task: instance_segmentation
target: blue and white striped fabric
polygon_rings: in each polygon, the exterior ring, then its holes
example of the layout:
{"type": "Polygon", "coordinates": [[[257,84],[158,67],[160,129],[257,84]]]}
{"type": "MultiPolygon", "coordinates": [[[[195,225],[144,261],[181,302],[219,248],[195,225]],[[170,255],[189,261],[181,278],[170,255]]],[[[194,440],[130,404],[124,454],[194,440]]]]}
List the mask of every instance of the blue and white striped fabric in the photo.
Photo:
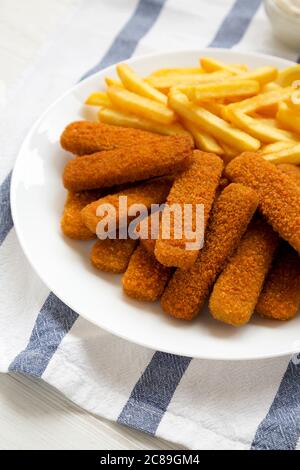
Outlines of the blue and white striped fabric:
{"type": "Polygon", "coordinates": [[[66,306],[42,284],[30,267],[19,246],[13,226],[9,204],[10,173],[19,147],[30,126],[48,104],[77,81],[106,66],[134,55],[158,51],[163,47],[170,49],[192,48],[205,46],[234,48],[269,53],[296,60],[297,56],[274,39],[260,0],[126,0],[88,0],[75,2],[69,17],[57,27],[56,37],[44,47],[35,64],[24,76],[13,90],[8,90],[7,105],[1,110],[0,162],[0,372],[19,372],[42,378],[57,388],[82,407],[104,417],[195,449],[300,449],[300,365],[286,357],[272,360],[238,363],[197,360],[149,350],[129,343],[94,327],[66,306]]]}

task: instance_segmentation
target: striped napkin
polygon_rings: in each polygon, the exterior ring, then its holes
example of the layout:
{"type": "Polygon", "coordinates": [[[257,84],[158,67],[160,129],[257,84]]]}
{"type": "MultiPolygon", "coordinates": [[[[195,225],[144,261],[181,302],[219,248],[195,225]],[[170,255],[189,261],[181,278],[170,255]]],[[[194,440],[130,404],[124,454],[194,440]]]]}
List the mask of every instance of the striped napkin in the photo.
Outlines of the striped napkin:
{"type": "Polygon", "coordinates": [[[274,39],[260,0],[167,0],[88,0],[75,2],[69,13],[57,27],[56,35],[42,50],[34,66],[30,68],[15,87],[7,92],[7,104],[2,110],[0,141],[1,154],[0,169],[0,372],[17,372],[41,378],[54,386],[75,402],[89,411],[109,419],[194,449],[300,449],[300,362],[286,357],[269,360],[239,363],[198,360],[150,350],[127,342],[95,327],[77,315],[44,286],[29,265],[18,243],[10,212],[9,193],[11,170],[20,145],[33,122],[52,101],[79,80],[111,64],[136,55],[159,51],[162,47],[175,50],[186,48],[223,47],[255,52],[265,52],[297,61],[296,54],[274,39]]]}

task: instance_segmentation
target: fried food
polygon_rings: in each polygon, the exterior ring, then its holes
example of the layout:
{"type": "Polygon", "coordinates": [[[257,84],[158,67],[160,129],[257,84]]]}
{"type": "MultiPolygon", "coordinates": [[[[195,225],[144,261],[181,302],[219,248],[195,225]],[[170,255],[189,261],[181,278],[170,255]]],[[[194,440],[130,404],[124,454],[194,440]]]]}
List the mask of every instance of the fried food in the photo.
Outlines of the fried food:
{"type": "Polygon", "coordinates": [[[291,244],[296,251],[300,252],[300,189],[294,180],[275,167],[276,166],[264,160],[259,154],[249,153],[244,153],[230,162],[226,168],[226,174],[232,181],[244,184],[252,188],[258,194],[259,202],[259,209],[267,221],[280,236],[291,244]]]}
{"type": "Polygon", "coordinates": [[[196,226],[196,204],[203,205],[204,210],[203,229],[203,236],[210,212],[221,176],[223,168],[223,161],[216,155],[202,152],[198,150],[194,150],[192,162],[189,168],[176,178],[167,198],[167,205],[163,212],[159,239],[157,241],[155,247],[155,255],[158,261],[167,266],[172,266],[187,269],[193,265],[197,257],[203,239],[201,235],[201,228],[196,226]],[[184,217],[185,204],[190,204],[192,208],[189,232],[190,233],[182,233],[181,239],[176,239],[176,231],[179,227],[183,232],[184,220],[181,216],[179,222],[175,220],[174,212],[169,213],[173,204],[178,204],[184,217]],[[167,227],[169,236],[166,240],[163,229],[164,223],[170,221],[167,227]],[[193,242],[194,246],[193,249],[187,249],[187,244],[193,242]],[[194,233],[200,230],[200,233],[194,233]]]}
{"type": "Polygon", "coordinates": [[[75,193],[70,191],[68,192],[63,214],[61,221],[61,228],[63,232],[67,237],[78,240],[87,240],[95,238],[95,234],[90,231],[83,222],[81,218],[81,210],[86,206],[100,197],[102,191],[89,191],[79,192],[75,193]]]}
{"type": "Polygon", "coordinates": [[[295,181],[298,186],[300,187],[300,167],[296,165],[288,163],[281,163],[283,164],[278,164],[277,167],[279,169],[282,171],[295,181]]]}
{"type": "MultiPolygon", "coordinates": [[[[84,224],[92,233],[96,233],[98,223],[102,220],[104,216],[97,216],[96,212],[99,206],[103,207],[108,204],[115,208],[115,214],[112,214],[112,217],[116,216],[116,228],[120,228],[120,223],[127,224],[128,219],[131,219],[135,216],[129,217],[127,212],[128,208],[134,204],[142,204],[149,210],[152,204],[161,204],[165,201],[172,185],[172,180],[168,178],[161,178],[156,180],[140,184],[111,195],[106,196],[93,202],[85,207],[81,212],[81,217],[84,224]],[[127,198],[125,207],[120,206],[120,197],[122,196],[127,198]]],[[[109,223],[108,218],[107,221],[109,223]]]]}
{"type": "Polygon", "coordinates": [[[194,87],[194,98],[196,102],[200,103],[212,100],[234,98],[241,99],[245,97],[256,95],[259,92],[260,88],[258,81],[250,80],[233,81],[229,79],[218,83],[198,85],[194,87]]]}
{"type": "Polygon", "coordinates": [[[133,254],[131,258],[127,269],[122,279],[123,288],[126,295],[137,300],[148,301],[155,301],[160,297],[171,273],[170,268],[164,266],[159,263],[153,255],[140,245],[133,254]]]}
{"type": "Polygon", "coordinates": [[[170,281],[161,299],[161,304],[164,311],[170,315],[181,319],[190,320],[196,316],[201,308],[217,276],[222,270],[227,260],[232,254],[236,248],[250,221],[253,214],[257,207],[258,201],[255,191],[247,187],[240,184],[231,184],[224,189],[214,205],[208,229],[204,247],[200,252],[196,261],[192,267],[188,270],[177,269],[170,281]]]}
{"type": "Polygon", "coordinates": [[[108,108],[101,108],[98,113],[98,117],[101,122],[109,124],[116,126],[123,126],[121,127],[140,129],[154,133],[165,135],[175,135],[182,134],[190,137],[193,145],[193,139],[190,135],[188,131],[179,123],[175,123],[167,125],[154,122],[149,119],[141,118],[140,116],[136,116],[132,114],[108,108]]]}
{"type": "Polygon", "coordinates": [[[112,125],[101,123],[86,121],[77,121],[68,125],[63,132],[61,136],[60,141],[62,148],[78,156],[92,154],[96,152],[115,149],[125,147],[129,147],[135,144],[146,145],[151,142],[159,140],[163,138],[156,134],[140,130],[128,128],[123,128],[112,125]]]}
{"type": "Polygon", "coordinates": [[[209,306],[212,316],[216,319],[234,326],[240,326],[248,322],[252,315],[272,260],[275,251],[279,243],[279,237],[267,223],[257,216],[250,224],[245,234],[241,240],[236,251],[230,259],[215,284],[209,302],[209,306]]]}
{"type": "Polygon", "coordinates": [[[256,312],[265,317],[278,320],[288,320],[294,317],[298,311],[300,303],[300,262],[299,255],[286,243],[282,243],[280,250],[268,275],[262,291],[258,300],[256,307],[256,312]]]}
{"type": "Polygon", "coordinates": [[[108,239],[102,240],[98,239],[94,245],[91,252],[90,259],[93,266],[100,270],[105,272],[118,273],[122,273],[126,271],[130,258],[138,242],[129,238],[127,239],[108,239]]]}
{"type": "Polygon", "coordinates": [[[189,138],[184,136],[168,136],[147,144],[136,144],[129,147],[95,153],[91,155],[78,157],[68,162],[65,167],[63,177],[64,184],[67,189],[75,191],[90,189],[110,187],[119,184],[147,179],[153,177],[171,174],[177,171],[186,169],[190,162],[192,154],[191,142],[189,138]]]}
{"type": "Polygon", "coordinates": [[[264,159],[273,163],[277,164],[281,163],[300,164],[300,143],[297,144],[292,146],[286,149],[284,149],[275,153],[265,154],[263,155],[264,159]]]}

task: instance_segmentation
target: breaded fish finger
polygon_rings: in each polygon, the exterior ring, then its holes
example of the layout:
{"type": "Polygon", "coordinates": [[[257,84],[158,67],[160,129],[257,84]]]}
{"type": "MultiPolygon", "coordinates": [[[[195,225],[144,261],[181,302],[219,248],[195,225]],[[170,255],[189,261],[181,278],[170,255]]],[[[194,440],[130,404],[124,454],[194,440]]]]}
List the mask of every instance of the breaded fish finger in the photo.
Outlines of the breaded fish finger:
{"type": "Polygon", "coordinates": [[[257,207],[258,202],[256,194],[252,189],[239,184],[230,184],[223,191],[214,205],[206,236],[205,244],[193,266],[188,270],[177,269],[165,290],[161,300],[162,307],[165,312],[175,317],[187,320],[190,320],[197,315],[205,300],[217,276],[222,270],[227,259],[232,255],[247,227],[254,212],[257,207]]]}
{"type": "Polygon", "coordinates": [[[92,249],[90,258],[93,265],[98,269],[102,271],[116,273],[122,273],[126,271],[130,258],[137,244],[137,240],[127,239],[108,239],[102,240],[98,239],[94,245],[92,249]]]}
{"type": "Polygon", "coordinates": [[[269,273],[257,303],[256,308],[256,312],[265,317],[280,320],[287,320],[292,318],[297,314],[300,304],[300,261],[298,253],[294,250],[286,243],[282,243],[279,252],[269,273]]]}
{"type": "Polygon", "coordinates": [[[75,154],[76,155],[86,155],[105,150],[112,150],[118,148],[131,146],[137,144],[144,145],[154,141],[161,141],[164,137],[153,133],[141,130],[110,125],[103,123],[87,121],[77,121],[68,125],[63,132],[61,136],[60,141],[62,148],[75,154]]]}
{"type": "Polygon", "coordinates": [[[267,223],[259,217],[255,217],[250,224],[245,234],[241,240],[236,251],[229,260],[216,282],[209,300],[209,306],[212,316],[216,319],[235,326],[241,326],[249,321],[253,313],[266,275],[268,271],[275,251],[279,243],[279,237],[267,223]]]}
{"type": "Polygon", "coordinates": [[[122,279],[123,288],[126,295],[132,298],[143,301],[155,301],[160,297],[164,289],[166,283],[171,273],[171,269],[160,264],[153,255],[140,245],[134,252],[131,258],[127,269],[122,279]]]}
{"type": "Polygon", "coordinates": [[[252,153],[243,153],[230,162],[226,168],[226,173],[232,181],[242,183],[252,188],[257,192],[259,199],[259,209],[273,229],[278,232],[280,236],[290,243],[294,247],[296,251],[300,252],[300,189],[296,183],[291,177],[286,175],[273,164],[263,159],[260,155],[252,153]]]}
{"type": "Polygon", "coordinates": [[[154,177],[171,174],[177,171],[183,170],[189,165],[192,154],[191,143],[188,137],[182,136],[169,136],[164,138],[163,141],[155,142],[154,141],[146,145],[142,145],[136,144],[131,146],[113,150],[100,152],[70,160],[66,165],[64,170],[63,179],[64,184],[67,189],[75,191],[109,187],[123,183],[139,181],[154,177]]]}
{"type": "Polygon", "coordinates": [[[112,195],[105,196],[105,197],[93,202],[85,207],[81,212],[82,221],[85,225],[92,233],[96,233],[98,223],[102,220],[103,216],[97,216],[96,212],[99,206],[106,204],[112,205],[116,210],[116,224],[118,225],[120,221],[120,217],[126,224],[130,217],[127,218],[127,209],[134,204],[143,204],[148,210],[152,204],[161,204],[165,201],[170,189],[172,183],[169,178],[162,178],[152,181],[142,183],[112,195]],[[120,206],[120,196],[127,197],[127,207],[124,207],[125,213],[121,212],[123,210],[120,206]]]}
{"type": "Polygon", "coordinates": [[[300,167],[294,164],[284,163],[281,164],[278,164],[277,167],[279,169],[292,178],[300,188],[300,167]]]}
{"type": "MultiPolygon", "coordinates": [[[[191,164],[188,169],[182,172],[175,180],[167,199],[167,206],[162,215],[162,220],[160,234],[155,246],[155,256],[163,265],[178,267],[183,269],[187,269],[193,265],[199,252],[201,239],[198,244],[195,236],[196,228],[196,204],[202,204],[204,209],[203,232],[204,234],[210,212],[220,180],[223,168],[223,161],[217,155],[203,152],[199,150],[194,150],[191,164]],[[189,204],[192,206],[191,221],[191,228],[192,232],[185,238],[183,218],[179,220],[181,227],[176,227],[176,222],[174,219],[174,213],[170,213],[170,209],[173,204],[178,204],[184,217],[185,204],[189,204]],[[169,232],[170,237],[165,240],[162,228],[164,221],[168,222],[168,218],[172,224],[168,225],[169,232]],[[180,228],[183,236],[179,239],[175,239],[175,229],[180,228]],[[193,242],[193,249],[187,249],[186,244],[193,242]]],[[[201,232],[197,235],[201,238],[201,232]]]]}
{"type": "Polygon", "coordinates": [[[75,192],[68,192],[63,214],[61,221],[61,227],[64,234],[65,235],[70,238],[80,240],[87,240],[95,238],[95,234],[90,231],[83,222],[81,216],[81,210],[86,206],[100,197],[102,191],[88,191],[73,193],[75,192]]]}

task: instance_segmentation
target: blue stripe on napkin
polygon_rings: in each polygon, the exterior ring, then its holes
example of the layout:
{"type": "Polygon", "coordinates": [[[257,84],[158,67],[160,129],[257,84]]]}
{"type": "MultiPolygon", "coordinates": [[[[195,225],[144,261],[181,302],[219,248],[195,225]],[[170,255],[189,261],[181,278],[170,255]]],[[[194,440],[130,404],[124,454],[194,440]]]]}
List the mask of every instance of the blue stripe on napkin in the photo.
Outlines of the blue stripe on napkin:
{"type": "Polygon", "coordinates": [[[295,363],[291,360],[284,375],[276,395],[268,413],[258,428],[251,448],[254,450],[291,450],[295,449],[300,435],[300,363],[295,363]]]}
{"type": "Polygon", "coordinates": [[[0,187],[0,247],[7,235],[13,226],[13,222],[11,214],[10,199],[10,187],[11,177],[12,173],[10,172],[3,182],[0,187]]]}
{"type": "Polygon", "coordinates": [[[153,356],[149,364],[135,386],[129,398],[118,419],[118,423],[133,427],[151,434],[155,433],[160,422],[180,381],[192,358],[160,352],[156,352],[153,356]]]}
{"type": "Polygon", "coordinates": [[[248,28],[253,17],[261,3],[261,0],[236,0],[229,13],[225,18],[213,40],[210,44],[210,47],[219,47],[230,48],[237,44],[242,39],[248,28]]]}
{"type": "Polygon", "coordinates": [[[130,57],[134,52],[139,42],[149,31],[157,19],[161,11],[166,0],[140,0],[134,13],[122,29],[100,62],[87,72],[82,78],[83,79],[114,63],[117,63],[130,57]]]}
{"type": "Polygon", "coordinates": [[[40,311],[37,318],[28,344],[25,350],[20,353],[9,366],[9,372],[19,372],[25,374],[29,374],[38,377],[42,375],[66,333],[70,330],[78,316],[78,314],[68,307],[51,292],[40,311]]]}

